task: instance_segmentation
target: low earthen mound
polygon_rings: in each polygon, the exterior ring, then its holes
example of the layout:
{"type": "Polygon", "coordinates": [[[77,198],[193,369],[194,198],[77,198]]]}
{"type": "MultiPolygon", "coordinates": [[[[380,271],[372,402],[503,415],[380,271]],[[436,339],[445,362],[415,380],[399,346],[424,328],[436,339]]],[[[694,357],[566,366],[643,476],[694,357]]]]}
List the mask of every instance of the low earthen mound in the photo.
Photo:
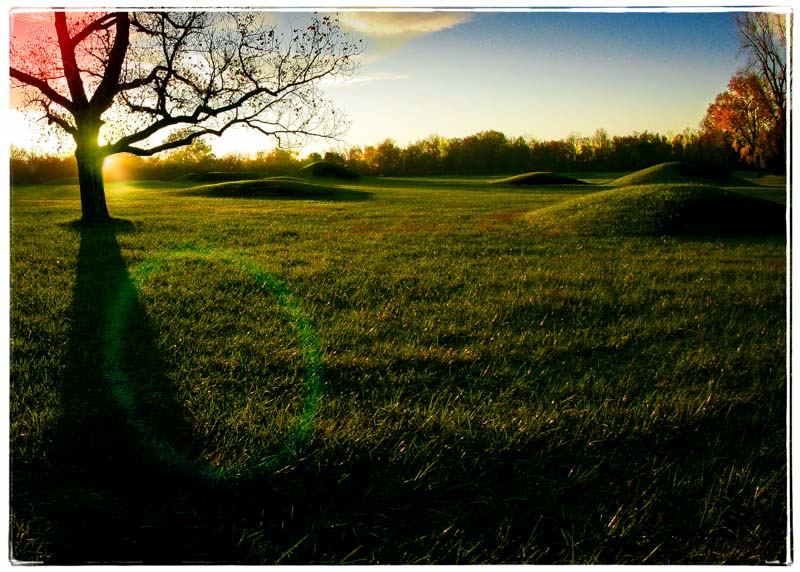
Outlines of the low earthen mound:
{"type": "Polygon", "coordinates": [[[733,192],[722,188],[697,184],[639,185],[598,192],[527,213],[525,218],[537,227],[552,233],[603,236],[655,236],[674,235],[697,236],[731,236],[781,234],[785,233],[785,207],[778,203],[733,192]]]}
{"type": "Polygon", "coordinates": [[[529,185],[584,185],[589,184],[584,181],[556,173],[550,172],[530,172],[499,180],[494,182],[494,184],[529,185]]]}

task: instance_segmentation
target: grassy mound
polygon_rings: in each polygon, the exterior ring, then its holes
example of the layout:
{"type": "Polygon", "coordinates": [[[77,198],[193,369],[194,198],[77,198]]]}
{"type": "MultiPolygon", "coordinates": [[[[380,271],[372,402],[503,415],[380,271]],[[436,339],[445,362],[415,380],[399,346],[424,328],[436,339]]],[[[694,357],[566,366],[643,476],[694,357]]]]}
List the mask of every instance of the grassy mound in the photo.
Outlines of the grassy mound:
{"type": "Polygon", "coordinates": [[[226,182],[198,186],[185,190],[181,194],[201,197],[218,198],[252,198],[328,200],[365,200],[369,194],[365,192],[328,185],[323,185],[292,177],[274,177],[274,178],[226,182]]]}
{"type": "Polygon", "coordinates": [[[263,178],[264,174],[259,172],[251,171],[215,171],[206,173],[187,173],[176,178],[174,182],[191,182],[206,183],[249,180],[263,178]]]}
{"type": "Polygon", "coordinates": [[[328,178],[346,180],[354,180],[359,178],[359,174],[338,163],[327,161],[318,161],[301,168],[297,173],[297,177],[310,178],[328,178]]]}
{"type": "Polygon", "coordinates": [[[669,162],[656,165],[630,174],[615,180],[610,183],[615,186],[621,186],[678,183],[690,183],[694,182],[719,185],[724,184],[740,186],[747,186],[751,185],[746,181],[730,177],[729,173],[724,169],[719,167],[681,162],[669,162]]]}
{"type": "Polygon", "coordinates": [[[551,172],[532,172],[514,176],[493,182],[496,184],[530,185],[584,185],[589,183],[570,177],[551,172]]]}
{"type": "Polygon", "coordinates": [[[625,187],[593,194],[528,213],[526,219],[551,232],[583,235],[616,236],[704,235],[725,236],[779,234],[785,232],[785,208],[777,203],[728,191],[717,187],[695,184],[675,185],[646,185],[625,187]]]}

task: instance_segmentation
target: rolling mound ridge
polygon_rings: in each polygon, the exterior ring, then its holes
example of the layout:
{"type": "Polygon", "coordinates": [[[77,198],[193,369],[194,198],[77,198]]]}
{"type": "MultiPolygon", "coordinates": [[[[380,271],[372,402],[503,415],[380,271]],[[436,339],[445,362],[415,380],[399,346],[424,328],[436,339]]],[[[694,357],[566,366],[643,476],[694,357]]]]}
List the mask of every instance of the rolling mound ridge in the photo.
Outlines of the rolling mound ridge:
{"type": "Polygon", "coordinates": [[[197,186],[184,190],[180,194],[200,197],[217,198],[258,198],[307,200],[332,200],[336,201],[359,200],[364,200],[369,197],[369,193],[335,186],[318,184],[302,179],[291,177],[275,177],[273,178],[227,182],[197,186]]]}
{"type": "Polygon", "coordinates": [[[264,178],[264,173],[252,171],[214,171],[206,173],[188,173],[180,176],[173,180],[176,182],[188,182],[207,183],[222,182],[250,180],[264,178]]]}
{"type": "Polygon", "coordinates": [[[660,236],[667,235],[714,236],[785,234],[785,207],[777,203],[736,193],[717,187],[695,184],[675,185],[645,185],[624,187],[592,194],[527,213],[525,219],[549,233],[606,236],[660,236]]]}
{"type": "Polygon", "coordinates": [[[320,161],[310,164],[300,169],[296,174],[298,177],[307,178],[339,179],[342,180],[354,180],[360,178],[359,174],[338,163],[327,161],[320,161]]]}
{"type": "Polygon", "coordinates": [[[532,185],[586,185],[590,183],[556,173],[544,172],[534,172],[526,173],[510,177],[492,182],[495,184],[532,185]]]}
{"type": "Polygon", "coordinates": [[[715,167],[697,165],[683,162],[669,162],[660,164],[632,173],[610,182],[609,185],[620,186],[675,183],[701,183],[714,185],[752,186],[749,182],[732,177],[723,169],[715,167]]]}

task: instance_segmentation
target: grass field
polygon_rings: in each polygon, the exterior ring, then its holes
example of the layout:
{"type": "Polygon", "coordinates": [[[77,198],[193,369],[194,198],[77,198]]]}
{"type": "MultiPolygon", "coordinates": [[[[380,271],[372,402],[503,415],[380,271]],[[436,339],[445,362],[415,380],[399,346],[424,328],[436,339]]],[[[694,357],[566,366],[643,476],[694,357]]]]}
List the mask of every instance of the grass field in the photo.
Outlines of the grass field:
{"type": "MultiPolygon", "coordinates": [[[[572,218],[571,201],[618,190],[590,185],[525,187],[491,184],[496,178],[441,177],[290,184],[286,193],[192,183],[118,183],[107,188],[113,223],[88,228],[76,222],[81,210],[75,185],[19,187],[11,191],[11,347],[12,557],[20,561],[78,562],[348,564],[594,563],[761,563],[787,560],[786,237],[782,234],[658,233],[580,232],[593,224],[592,210],[572,218]]],[[[754,186],[726,191],[783,202],[783,188],[754,186]]]]}

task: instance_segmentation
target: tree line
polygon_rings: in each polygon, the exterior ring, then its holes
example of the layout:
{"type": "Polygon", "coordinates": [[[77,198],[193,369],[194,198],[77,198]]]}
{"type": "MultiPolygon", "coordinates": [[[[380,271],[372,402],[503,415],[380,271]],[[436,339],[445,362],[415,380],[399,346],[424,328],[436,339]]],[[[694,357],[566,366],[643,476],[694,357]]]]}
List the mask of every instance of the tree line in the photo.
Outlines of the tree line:
{"type": "Polygon", "coordinates": [[[390,138],[375,146],[351,147],[342,153],[331,153],[329,157],[359,172],[379,176],[460,175],[500,175],[536,171],[578,172],[583,171],[631,171],[670,161],[686,161],[730,170],[744,167],[736,151],[715,134],[687,130],[681,134],[670,136],[647,132],[612,137],[602,128],[589,137],[573,134],[563,139],[546,141],[519,137],[510,138],[498,131],[484,131],[462,138],[444,138],[435,135],[400,148],[390,138]]]}
{"type": "MultiPolygon", "coordinates": [[[[589,138],[573,134],[564,139],[547,141],[508,136],[498,131],[484,131],[462,138],[447,138],[434,135],[401,147],[390,138],[376,145],[357,146],[299,157],[295,151],[283,149],[259,152],[254,156],[231,154],[217,157],[205,139],[197,139],[191,144],[155,157],[144,158],[131,155],[117,156],[113,164],[106,164],[105,179],[172,180],[188,173],[237,172],[263,176],[289,175],[306,165],[321,160],[337,162],[359,173],[371,176],[504,175],[532,171],[631,171],[670,161],[682,161],[729,170],[748,168],[737,151],[717,134],[690,130],[671,136],[647,132],[612,137],[602,128],[589,138]]],[[[74,158],[35,155],[20,149],[13,149],[11,159],[12,180],[16,184],[38,183],[77,175],[74,158]]]]}

